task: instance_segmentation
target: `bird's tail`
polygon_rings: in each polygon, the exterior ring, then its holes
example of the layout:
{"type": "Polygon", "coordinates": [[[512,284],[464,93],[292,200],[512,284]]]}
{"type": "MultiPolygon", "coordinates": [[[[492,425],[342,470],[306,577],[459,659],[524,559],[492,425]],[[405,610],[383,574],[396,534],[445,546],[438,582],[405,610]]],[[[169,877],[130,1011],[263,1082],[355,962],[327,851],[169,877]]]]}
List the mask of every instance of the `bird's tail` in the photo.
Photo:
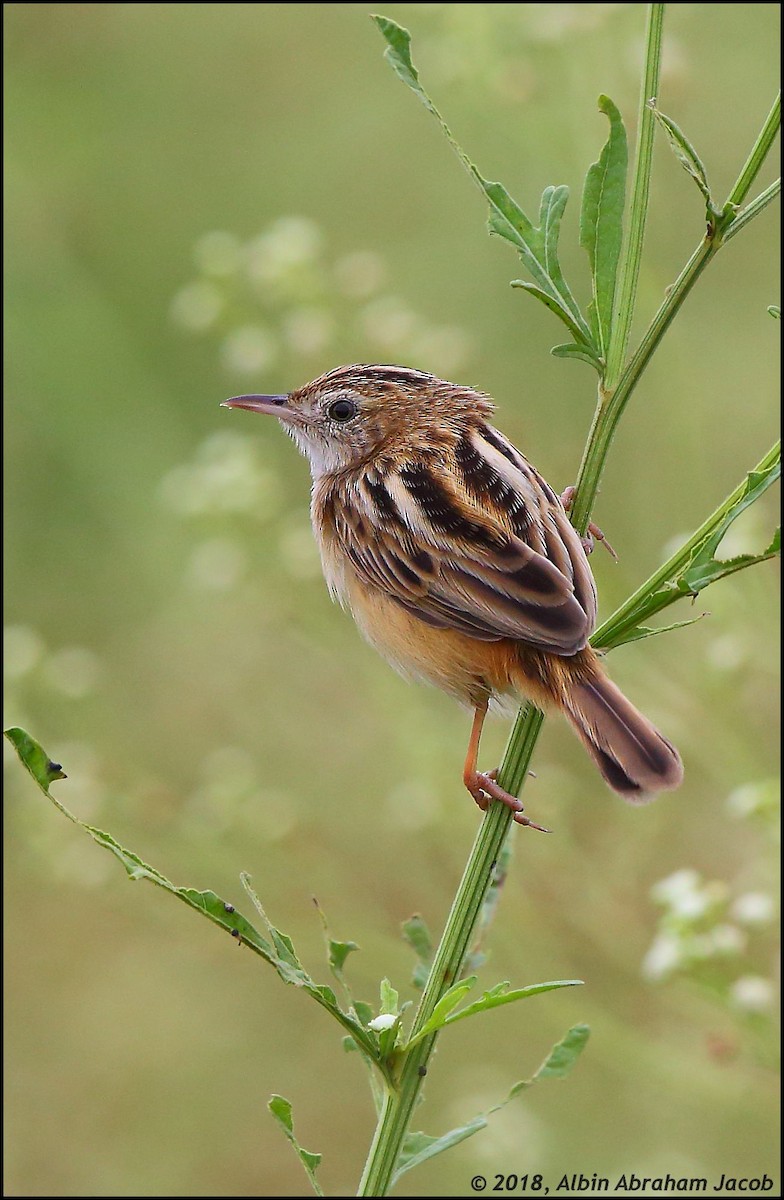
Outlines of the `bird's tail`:
{"type": "Polygon", "coordinates": [[[683,767],[677,750],[630,702],[598,666],[573,681],[564,698],[565,712],[609,786],[631,803],[646,803],[656,792],[676,788],[683,779],[683,767]]]}

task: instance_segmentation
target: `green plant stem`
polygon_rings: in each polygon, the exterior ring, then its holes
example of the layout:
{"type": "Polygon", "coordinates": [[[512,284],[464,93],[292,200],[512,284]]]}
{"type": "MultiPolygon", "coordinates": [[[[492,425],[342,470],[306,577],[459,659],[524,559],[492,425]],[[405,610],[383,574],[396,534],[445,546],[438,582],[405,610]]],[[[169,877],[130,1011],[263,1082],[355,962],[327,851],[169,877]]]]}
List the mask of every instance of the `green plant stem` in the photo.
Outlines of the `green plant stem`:
{"type": "Polygon", "coordinates": [[[644,241],[647,214],[655,128],[655,117],[649,105],[650,100],[658,95],[665,4],[649,4],[646,31],[645,67],[640,97],[633,187],[620,264],[620,272],[615,296],[613,325],[604,378],[604,389],[612,391],[617,381],[625,356],[635,309],[635,302],[644,241]]]}
{"type": "Polygon", "coordinates": [[[773,143],[780,124],[780,101],[781,97],[779,91],[765,122],[729,195],[727,203],[738,207],[743,203],[773,143]]]}
{"type": "MultiPolygon", "coordinates": [[[[494,865],[501,851],[512,820],[512,813],[505,805],[493,804],[481,824],[448,917],[411,1030],[412,1040],[425,1025],[442,995],[458,978],[463,961],[468,952],[484,898],[491,879],[494,865]]],[[[387,1093],[358,1193],[362,1196],[385,1196],[390,1185],[399,1153],[423,1082],[427,1063],[433,1051],[438,1035],[434,1034],[417,1042],[404,1057],[396,1089],[387,1093]]],[[[538,719],[525,745],[516,744],[515,775],[522,771],[524,778],[543,715],[534,709],[538,719]]]]}
{"type": "MultiPolygon", "coordinates": [[[[729,235],[733,220],[707,234],[671,288],[629,363],[621,370],[632,322],[647,211],[654,117],[646,102],[657,93],[664,5],[654,4],[649,8],[645,75],[641,97],[639,134],[629,229],[622,260],[617,313],[606,376],[599,390],[599,400],[576,482],[571,519],[582,533],[587,527],[612,438],[628,400],[672,320],[702,272],[729,235]],[[618,376],[617,386],[610,388],[611,370],[618,376]]],[[[423,1028],[443,994],[458,979],[493,875],[493,870],[514,818],[507,806],[492,803],[480,827],[448,917],[411,1030],[412,1038],[423,1028]]],[[[363,1196],[386,1196],[438,1034],[434,1034],[417,1043],[402,1058],[396,1085],[388,1089],[357,1194],[363,1196]]],[[[498,776],[499,784],[513,794],[520,795],[545,715],[530,703],[521,708],[512,728],[498,776]]],[[[746,175],[750,186],[772,142],[772,134],[763,131],[736,187],[746,175]]],[[[736,226],[757,216],[776,194],[769,189],[735,220],[736,226]]],[[[596,634],[605,635],[610,624],[661,577],[658,571],[596,634]]],[[[707,528],[709,519],[679,553],[685,553],[707,528]]],[[[769,116],[765,129],[773,124],[769,116]]]]}
{"type": "Polygon", "coordinates": [[[724,236],[725,243],[737,234],[750,221],[765,209],[780,192],[781,188],[781,179],[779,178],[770,185],[743,210],[738,215],[728,228],[724,236]]]}

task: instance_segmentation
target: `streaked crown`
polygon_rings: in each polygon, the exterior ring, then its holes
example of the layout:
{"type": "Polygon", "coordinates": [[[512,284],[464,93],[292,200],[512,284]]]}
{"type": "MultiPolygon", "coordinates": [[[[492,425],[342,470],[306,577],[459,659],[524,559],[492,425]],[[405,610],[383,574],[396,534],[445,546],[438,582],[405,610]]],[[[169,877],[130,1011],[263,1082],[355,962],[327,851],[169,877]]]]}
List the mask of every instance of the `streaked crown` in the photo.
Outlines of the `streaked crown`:
{"type": "Polygon", "coordinates": [[[403,452],[425,446],[432,450],[444,442],[450,443],[468,424],[486,421],[494,407],[488,396],[469,387],[452,384],[433,375],[402,366],[355,364],[334,369],[284,397],[274,411],[310,462],[314,477],[372,460],[377,454],[403,452]]]}

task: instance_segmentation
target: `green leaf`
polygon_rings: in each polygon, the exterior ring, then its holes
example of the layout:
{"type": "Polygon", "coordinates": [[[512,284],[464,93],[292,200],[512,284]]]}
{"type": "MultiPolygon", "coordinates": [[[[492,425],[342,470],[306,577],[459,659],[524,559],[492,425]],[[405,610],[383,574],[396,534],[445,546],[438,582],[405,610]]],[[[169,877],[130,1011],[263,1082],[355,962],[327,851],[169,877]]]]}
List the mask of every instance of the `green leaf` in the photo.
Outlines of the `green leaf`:
{"type": "Polygon", "coordinates": [[[448,141],[471,177],[483,193],[491,208],[489,223],[490,230],[511,243],[517,250],[534,280],[535,288],[526,287],[568,326],[577,340],[597,352],[590,329],[563,276],[558,259],[558,240],[561,219],[568,195],[566,186],[548,187],[543,193],[540,210],[540,225],[536,228],[500,182],[487,180],[459,146],[443,118],[422,86],[411,58],[409,32],[385,16],[373,15],[372,19],[387,42],[385,57],[397,75],[412,91],[438,122],[448,141]]]}
{"type": "Polygon", "coordinates": [[[409,1133],[404,1140],[402,1149],[392,1181],[392,1187],[405,1172],[459,1143],[487,1126],[489,1117],[501,1110],[513,1099],[541,1079],[552,1078],[563,1078],[571,1071],[587,1042],[590,1031],[587,1025],[576,1025],[569,1030],[562,1040],[553,1047],[544,1061],[531,1078],[515,1083],[503,1101],[461,1126],[440,1137],[432,1137],[423,1133],[409,1133]]]}
{"type": "Polygon", "coordinates": [[[583,361],[589,364],[601,374],[603,366],[603,360],[597,359],[593,353],[585,347],[576,343],[566,343],[553,346],[550,352],[553,356],[561,358],[570,358],[583,361]]]}
{"type": "Polygon", "coordinates": [[[781,311],[780,306],[774,305],[768,306],[766,311],[770,314],[769,315],[775,319],[780,320],[781,316],[781,311]]]}
{"type": "Polygon", "coordinates": [[[696,150],[684,133],[675,122],[656,107],[655,100],[649,100],[648,105],[665,133],[673,153],[695,183],[705,200],[709,215],[720,216],[723,211],[714,204],[708,183],[706,169],[696,150]]]}
{"type": "Polygon", "coordinates": [[[749,473],[742,485],[735,489],[695,534],[655,574],[596,631],[590,640],[593,647],[606,649],[690,623],[679,622],[665,628],[649,630],[644,622],[686,596],[694,598],[709,585],[726,576],[776,556],[780,553],[780,531],[776,532],[767,548],[759,554],[743,554],[727,560],[716,559],[716,552],[724,536],[734,521],[780,478],[780,445],[776,443],[755,470],[749,473]]]}
{"type": "Polygon", "coordinates": [[[355,1000],[352,1007],[363,1026],[367,1026],[374,1015],[373,1007],[368,1003],[363,1001],[355,1000]]]}
{"type": "Polygon", "coordinates": [[[452,1010],[459,1004],[463,997],[476,984],[476,976],[471,976],[452,985],[437,1003],[429,1019],[416,1035],[410,1039],[405,1048],[408,1049],[443,1026],[452,1010]]]}
{"type": "Polygon", "coordinates": [[[323,1196],[324,1194],[315,1177],[315,1171],[321,1162],[322,1154],[308,1152],[301,1147],[294,1134],[291,1102],[279,1095],[272,1095],[268,1103],[268,1109],[281,1128],[284,1134],[293,1147],[301,1162],[312,1186],[317,1195],[323,1196]]]}
{"type": "Polygon", "coordinates": [[[584,184],[580,225],[580,242],[588,254],[592,274],[593,298],[588,310],[589,320],[602,357],[606,358],[612,330],[615,289],[622,240],[628,158],[626,133],[620,113],[614,103],[607,96],[601,95],[598,101],[599,110],[609,118],[611,132],[598,160],[589,167],[584,184]]]}
{"type": "Polygon", "coordinates": [[[399,993],[392,986],[386,977],[380,982],[380,1000],[381,1002],[380,1013],[396,1015],[399,1010],[399,993]]]}
{"type": "Polygon", "coordinates": [[[315,897],[313,897],[313,902],[321,921],[330,970],[336,979],[342,986],[350,1002],[351,999],[351,991],[343,972],[343,967],[349,955],[359,949],[358,944],[352,941],[341,941],[333,938],[328,927],[326,916],[315,897]]]}
{"type": "Polygon", "coordinates": [[[432,1137],[420,1132],[410,1132],[406,1134],[391,1183],[392,1188],[404,1173],[458,1144],[478,1131],[487,1127],[489,1121],[483,1116],[478,1116],[463,1126],[453,1129],[448,1133],[439,1137],[432,1137]]]}
{"type": "Polygon", "coordinates": [[[71,822],[82,829],[98,844],[117,857],[131,880],[147,880],[171,894],[230,934],[240,944],[246,946],[274,968],[282,980],[305,991],[332,1015],[355,1040],[361,1049],[379,1065],[380,1059],[376,1040],[357,1018],[341,1009],[331,989],[315,983],[299,962],[290,938],[271,924],[250,884],[249,877],[243,873],[240,879],[265,923],[269,940],[230,904],[213,892],[177,886],[131,851],[123,847],[110,835],[79,820],[48,790],[50,780],[65,777],[35,740],[23,730],[13,728],[5,731],[5,735],[17,751],[21,760],[52,804],[71,822]]]}
{"type": "Polygon", "coordinates": [[[616,648],[621,645],[641,640],[697,623],[710,614],[702,613],[694,618],[659,627],[651,627],[635,625],[629,628],[624,628],[616,636],[602,640],[602,648],[607,650],[616,648]]]}
{"type": "Polygon", "coordinates": [[[51,783],[59,779],[67,778],[59,763],[53,762],[34,739],[23,729],[16,727],[12,727],[4,731],[6,737],[16,750],[19,757],[23,764],[46,794],[51,783]]]}
{"type": "Polygon", "coordinates": [[[561,1041],[554,1045],[549,1054],[530,1080],[529,1085],[541,1079],[550,1078],[565,1078],[571,1071],[586,1045],[590,1034],[590,1028],[584,1024],[578,1024],[570,1029],[561,1041]]]}
{"type": "Polygon", "coordinates": [[[567,987],[582,986],[583,980],[561,980],[532,985],[510,991],[510,985],[509,980],[501,983],[484,993],[482,997],[458,1012],[453,1012],[445,1018],[442,1025],[447,1026],[472,1015],[542,993],[567,987]]]}
{"type": "Polygon", "coordinates": [[[715,559],[715,553],[731,524],[766,491],[780,477],[780,456],[766,471],[749,473],[745,486],[740,496],[724,513],[699,546],[695,548],[687,568],[676,581],[678,587],[687,594],[694,595],[716,580],[746,567],[773,557],[780,553],[780,530],[776,531],[770,544],[760,555],[743,555],[724,561],[715,559]]]}
{"type": "Polygon", "coordinates": [[[404,939],[414,951],[418,960],[413,972],[412,981],[415,986],[421,989],[426,983],[433,954],[433,947],[431,935],[422,917],[416,914],[402,924],[402,932],[404,939]]]}

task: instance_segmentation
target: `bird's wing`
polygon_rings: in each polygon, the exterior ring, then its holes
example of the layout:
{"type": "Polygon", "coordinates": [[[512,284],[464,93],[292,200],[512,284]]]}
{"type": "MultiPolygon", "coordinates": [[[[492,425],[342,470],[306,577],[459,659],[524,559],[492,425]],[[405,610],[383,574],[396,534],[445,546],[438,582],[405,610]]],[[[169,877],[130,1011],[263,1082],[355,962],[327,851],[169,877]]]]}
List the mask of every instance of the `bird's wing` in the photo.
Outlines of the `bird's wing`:
{"type": "Polygon", "coordinates": [[[330,510],[336,535],[355,572],[365,583],[382,590],[413,615],[432,626],[454,629],[480,640],[517,639],[544,650],[568,656],[584,646],[596,620],[596,592],[583,547],[555,494],[520,454],[494,430],[483,425],[464,436],[442,460],[422,458],[380,470],[367,468],[336,496],[330,510]]]}

